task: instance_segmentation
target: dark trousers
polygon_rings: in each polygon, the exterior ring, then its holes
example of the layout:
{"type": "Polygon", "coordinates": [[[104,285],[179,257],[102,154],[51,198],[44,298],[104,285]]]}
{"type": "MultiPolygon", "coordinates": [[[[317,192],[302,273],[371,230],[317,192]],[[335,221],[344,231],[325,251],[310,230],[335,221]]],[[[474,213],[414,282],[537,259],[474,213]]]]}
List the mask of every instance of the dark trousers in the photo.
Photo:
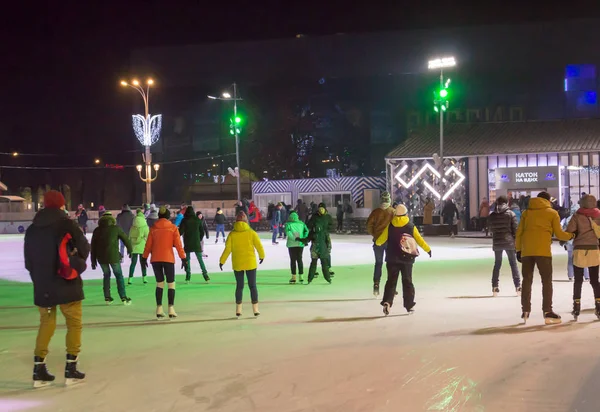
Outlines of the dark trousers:
{"type": "Polygon", "coordinates": [[[312,258],[309,270],[308,279],[309,284],[314,278],[316,273],[318,260],[321,259],[321,264],[323,275],[326,281],[329,282],[331,281],[331,277],[329,269],[330,267],[330,259],[327,257],[323,257],[319,258],[312,258]]]}
{"type": "Polygon", "coordinates": [[[413,262],[403,262],[401,263],[387,263],[387,273],[388,275],[384,291],[383,299],[381,303],[389,303],[390,307],[393,306],[393,303],[396,291],[399,276],[401,275],[403,294],[403,306],[409,311],[415,304],[415,290],[412,280],[413,262]]]}
{"type": "Polygon", "coordinates": [[[450,229],[451,234],[458,235],[458,225],[456,225],[452,222],[454,222],[454,216],[444,216],[444,224],[449,226],[449,231],[450,229]]]}
{"type": "Polygon", "coordinates": [[[174,263],[166,262],[153,262],[152,265],[157,284],[155,291],[156,304],[158,306],[162,305],[164,286],[164,282],[166,278],[168,285],[168,303],[170,306],[174,306],[175,294],[175,267],[174,263]]]}
{"type": "Polygon", "coordinates": [[[502,264],[503,251],[505,252],[508,258],[511,269],[514,286],[517,288],[521,285],[521,281],[516,256],[516,250],[497,250],[499,251],[494,251],[495,255],[495,262],[492,275],[492,287],[499,287],[499,279],[500,271],[502,264]]]}
{"type": "Polygon", "coordinates": [[[337,217],[337,231],[343,231],[343,217],[337,217]]]}
{"type": "MultiPolygon", "coordinates": [[[[135,269],[138,262],[138,260],[141,256],[141,254],[132,254],[131,263],[129,272],[129,276],[131,279],[134,275],[135,269]]],[[[142,275],[143,277],[147,276],[147,269],[144,265],[140,265],[141,267],[142,275]]]]}
{"type": "Polygon", "coordinates": [[[244,283],[244,275],[245,273],[248,282],[248,286],[250,290],[251,298],[252,303],[258,303],[258,294],[256,282],[256,269],[251,270],[243,271],[234,271],[235,276],[236,280],[236,289],[235,294],[236,304],[241,304],[242,303],[244,283]]]}
{"type": "Polygon", "coordinates": [[[190,281],[191,277],[191,259],[192,253],[195,255],[200,265],[202,272],[203,276],[207,274],[207,270],[204,262],[202,257],[202,253],[200,252],[186,252],[187,265],[186,268],[186,280],[190,281]]]}
{"type": "MultiPolygon", "coordinates": [[[[581,299],[582,286],[584,278],[584,268],[580,268],[574,265],[574,278],[573,299],[581,299]]],[[[590,284],[593,289],[595,299],[600,299],[600,288],[599,275],[600,269],[599,265],[594,267],[589,267],[589,276],[590,284]]]]}
{"type": "Polygon", "coordinates": [[[279,230],[279,228],[277,224],[273,224],[272,227],[272,243],[276,243],[277,242],[277,238],[279,230]]]}
{"type": "Polygon", "coordinates": [[[543,301],[542,306],[543,312],[552,312],[552,306],[553,291],[552,280],[552,257],[538,256],[526,256],[522,258],[522,272],[523,278],[521,302],[523,312],[531,312],[531,294],[534,271],[536,264],[542,281],[542,291],[543,301]]]}
{"type": "Polygon", "coordinates": [[[303,270],[303,253],[304,247],[291,247],[288,248],[290,260],[291,274],[296,276],[296,267],[297,267],[299,275],[303,275],[304,271],[303,270]]]}
{"type": "Polygon", "coordinates": [[[284,224],[280,224],[279,227],[279,237],[285,239],[286,237],[285,229],[285,225],[284,224]]]}
{"type": "Polygon", "coordinates": [[[121,299],[126,298],[125,284],[120,263],[114,263],[110,264],[99,264],[103,272],[103,290],[105,299],[111,298],[111,268],[115,277],[117,285],[118,292],[121,299]]]}
{"type": "Polygon", "coordinates": [[[382,276],[382,270],[384,259],[385,253],[387,246],[387,241],[384,245],[378,246],[374,243],[373,245],[373,249],[375,257],[375,262],[373,280],[374,284],[379,284],[382,276]]]}

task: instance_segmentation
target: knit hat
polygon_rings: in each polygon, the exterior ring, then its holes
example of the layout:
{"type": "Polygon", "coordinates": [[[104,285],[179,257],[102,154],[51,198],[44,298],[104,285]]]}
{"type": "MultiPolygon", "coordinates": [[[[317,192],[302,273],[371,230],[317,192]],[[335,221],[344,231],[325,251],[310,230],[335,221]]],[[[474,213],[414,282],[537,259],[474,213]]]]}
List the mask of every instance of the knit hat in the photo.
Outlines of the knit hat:
{"type": "Polygon", "coordinates": [[[170,210],[163,206],[161,206],[158,213],[159,218],[162,218],[169,219],[170,215],[170,210]]]}
{"type": "Polygon", "coordinates": [[[236,218],[236,222],[248,222],[248,218],[246,214],[242,211],[241,211],[237,214],[236,218]]]}
{"type": "Polygon", "coordinates": [[[381,194],[380,201],[382,203],[391,203],[391,196],[389,192],[385,191],[381,194]]]}
{"type": "Polygon", "coordinates": [[[59,209],[65,206],[65,199],[63,195],[59,192],[55,190],[50,190],[44,194],[44,207],[51,209],[59,209]]]}
{"type": "Polygon", "coordinates": [[[581,199],[579,203],[582,208],[591,209],[597,208],[597,204],[596,199],[593,195],[586,195],[581,198],[581,199]]]}
{"type": "Polygon", "coordinates": [[[124,204],[122,208],[123,211],[131,211],[131,210],[128,204],[124,204]]]}
{"type": "Polygon", "coordinates": [[[324,202],[320,202],[322,203],[319,203],[318,207],[321,208],[325,208],[326,210],[326,204],[324,202]]]}
{"type": "Polygon", "coordinates": [[[395,215],[398,216],[403,216],[407,215],[408,211],[405,205],[401,204],[399,204],[395,209],[395,215]]]}

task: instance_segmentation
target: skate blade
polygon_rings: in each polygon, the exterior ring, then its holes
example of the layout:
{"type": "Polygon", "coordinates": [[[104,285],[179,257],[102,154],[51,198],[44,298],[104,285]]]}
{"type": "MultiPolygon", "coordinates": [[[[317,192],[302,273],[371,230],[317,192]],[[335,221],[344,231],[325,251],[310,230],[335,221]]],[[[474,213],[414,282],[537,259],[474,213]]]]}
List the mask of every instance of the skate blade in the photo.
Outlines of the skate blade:
{"type": "Polygon", "coordinates": [[[68,387],[78,385],[85,382],[85,377],[84,379],[80,379],[68,378],[65,381],[65,386],[68,387]]]}
{"type": "Polygon", "coordinates": [[[545,320],[545,324],[548,325],[560,324],[562,323],[562,319],[546,318],[545,320]]]}
{"type": "Polygon", "coordinates": [[[35,389],[39,389],[48,387],[52,385],[53,383],[53,381],[33,381],[33,388],[35,389]]]}
{"type": "Polygon", "coordinates": [[[167,317],[163,314],[161,315],[156,315],[156,320],[159,321],[167,319],[165,318],[167,317]]]}
{"type": "Polygon", "coordinates": [[[169,320],[175,320],[177,317],[177,315],[169,315],[169,320]]]}

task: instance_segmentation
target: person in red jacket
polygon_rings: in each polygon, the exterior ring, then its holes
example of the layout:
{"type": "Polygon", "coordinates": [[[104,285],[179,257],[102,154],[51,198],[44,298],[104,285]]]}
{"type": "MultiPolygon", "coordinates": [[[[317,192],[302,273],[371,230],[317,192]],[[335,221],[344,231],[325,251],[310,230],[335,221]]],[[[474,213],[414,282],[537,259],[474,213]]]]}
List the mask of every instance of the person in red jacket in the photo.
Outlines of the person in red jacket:
{"type": "Polygon", "coordinates": [[[260,211],[253,201],[251,203],[250,201],[249,212],[249,222],[252,229],[256,231],[258,224],[262,218],[260,211]]]}
{"type": "Polygon", "coordinates": [[[157,284],[155,293],[157,306],[156,315],[158,319],[163,319],[165,316],[162,305],[165,277],[168,288],[168,312],[169,318],[176,318],[177,315],[174,309],[175,291],[175,257],[172,248],[176,249],[181,260],[181,265],[182,269],[187,268],[187,263],[186,254],[183,248],[179,231],[175,225],[169,221],[170,213],[167,208],[161,207],[158,214],[159,220],[151,227],[142,258],[141,264],[147,267],[147,259],[150,254],[152,255],[151,261],[157,284]]]}

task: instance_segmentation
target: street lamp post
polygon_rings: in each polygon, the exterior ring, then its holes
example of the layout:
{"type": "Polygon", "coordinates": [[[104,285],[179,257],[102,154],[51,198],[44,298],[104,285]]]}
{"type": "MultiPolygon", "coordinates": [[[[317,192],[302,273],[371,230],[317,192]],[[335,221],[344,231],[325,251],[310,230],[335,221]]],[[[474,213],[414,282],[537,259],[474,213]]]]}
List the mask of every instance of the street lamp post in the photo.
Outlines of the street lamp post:
{"type": "MultiPolygon", "coordinates": [[[[237,200],[241,200],[240,169],[239,139],[239,129],[236,123],[233,128],[234,132],[236,151],[236,158],[237,196],[237,200]]],[[[234,115],[233,117],[234,123],[238,122],[237,109],[237,101],[242,99],[238,97],[237,92],[237,85],[234,81],[233,86],[233,98],[229,92],[222,93],[222,97],[218,97],[209,95],[207,97],[214,100],[223,100],[228,101],[232,100],[234,104],[234,115]]]]}
{"type": "MultiPolygon", "coordinates": [[[[445,90],[446,84],[445,86],[443,72],[444,68],[452,67],[456,66],[456,62],[454,57],[446,57],[442,58],[437,58],[428,62],[428,68],[431,70],[440,70],[440,88],[439,97],[444,98],[447,96],[447,92],[445,90]]],[[[444,138],[443,117],[444,112],[447,106],[444,107],[443,104],[440,104],[439,112],[440,118],[440,150],[439,157],[443,165],[444,138]]]]}

